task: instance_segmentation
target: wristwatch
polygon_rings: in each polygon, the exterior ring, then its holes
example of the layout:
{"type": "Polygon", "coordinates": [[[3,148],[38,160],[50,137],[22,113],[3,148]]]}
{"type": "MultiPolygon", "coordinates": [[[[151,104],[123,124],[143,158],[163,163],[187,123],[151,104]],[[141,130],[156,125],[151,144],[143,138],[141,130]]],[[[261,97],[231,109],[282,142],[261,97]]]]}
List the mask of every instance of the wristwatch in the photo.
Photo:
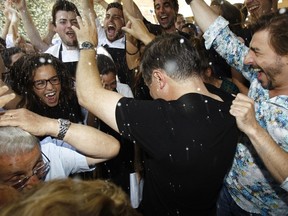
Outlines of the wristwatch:
{"type": "Polygon", "coordinates": [[[95,47],[91,42],[87,41],[84,42],[79,45],[79,49],[81,50],[94,49],[95,47]]]}
{"type": "Polygon", "coordinates": [[[63,140],[63,139],[65,136],[71,124],[72,123],[68,120],[64,119],[59,118],[61,119],[58,119],[59,127],[59,132],[57,136],[57,139],[62,140],[63,140]]]}

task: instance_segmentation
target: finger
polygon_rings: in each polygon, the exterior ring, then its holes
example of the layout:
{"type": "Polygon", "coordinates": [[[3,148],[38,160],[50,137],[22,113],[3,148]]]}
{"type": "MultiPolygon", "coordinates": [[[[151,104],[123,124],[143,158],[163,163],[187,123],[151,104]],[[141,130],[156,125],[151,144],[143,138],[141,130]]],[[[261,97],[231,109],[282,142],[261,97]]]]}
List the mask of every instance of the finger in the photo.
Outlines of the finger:
{"type": "Polygon", "coordinates": [[[246,95],[241,93],[238,93],[236,97],[237,100],[245,101],[249,102],[253,102],[253,99],[252,99],[246,95]]]}
{"type": "Polygon", "coordinates": [[[134,35],[132,33],[133,31],[129,28],[125,26],[121,28],[123,32],[124,31],[126,33],[131,34],[129,35],[134,35]]]}
{"type": "Polygon", "coordinates": [[[5,86],[1,86],[0,89],[0,95],[1,95],[8,91],[9,90],[8,86],[4,85],[5,86]]]}
{"type": "Polygon", "coordinates": [[[13,93],[9,93],[11,94],[4,95],[0,97],[0,106],[1,108],[5,106],[5,105],[16,97],[17,96],[13,93]]]}
{"type": "MultiPolygon", "coordinates": [[[[76,17],[80,30],[83,26],[83,21],[81,17],[79,16],[76,17]]],[[[71,27],[75,27],[76,26],[73,26],[71,27]]],[[[76,28],[77,28],[78,27],[76,27],[76,28]]]]}

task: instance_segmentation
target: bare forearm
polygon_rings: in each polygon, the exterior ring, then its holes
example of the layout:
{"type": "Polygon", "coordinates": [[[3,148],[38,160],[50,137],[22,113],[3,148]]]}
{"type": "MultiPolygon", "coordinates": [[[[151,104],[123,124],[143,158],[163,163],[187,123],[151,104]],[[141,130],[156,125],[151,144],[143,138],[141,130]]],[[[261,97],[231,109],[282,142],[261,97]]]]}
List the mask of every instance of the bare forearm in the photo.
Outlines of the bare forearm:
{"type": "Polygon", "coordinates": [[[288,174],[288,153],[283,150],[262,127],[259,126],[259,127],[254,130],[249,134],[247,134],[254,147],[264,163],[267,168],[274,178],[280,183],[281,183],[287,178],[288,174]]]}
{"type": "Polygon", "coordinates": [[[143,16],[142,13],[139,8],[134,2],[133,0],[122,0],[123,6],[125,10],[129,12],[129,15],[130,13],[133,17],[138,18],[142,20],[143,20],[143,16]]]}
{"type": "Polygon", "coordinates": [[[31,42],[36,48],[36,49],[42,51],[40,52],[44,52],[50,46],[43,42],[39,33],[35,26],[35,25],[29,12],[27,9],[23,9],[19,11],[21,12],[20,13],[24,27],[29,39],[31,42]]]}
{"type": "Polygon", "coordinates": [[[197,24],[201,29],[204,33],[212,23],[217,19],[218,15],[213,12],[210,7],[206,4],[204,0],[192,0],[192,3],[191,1],[190,6],[194,15],[195,20],[197,24]]]}
{"type": "Polygon", "coordinates": [[[11,21],[10,21],[6,19],[5,24],[2,31],[1,37],[5,40],[7,35],[8,34],[11,21]]]}
{"type": "MultiPolygon", "coordinates": [[[[119,151],[120,146],[119,142],[115,138],[96,129],[92,127],[80,124],[72,123],[69,128],[65,135],[63,140],[68,143],[74,147],[80,152],[90,157],[94,158],[98,158],[109,159],[117,155],[119,151]]],[[[45,133],[41,135],[47,135],[52,136],[57,138],[59,131],[59,124],[57,120],[49,118],[43,117],[42,121],[45,133]]]]}
{"type": "Polygon", "coordinates": [[[96,63],[95,58],[96,54],[95,50],[91,49],[89,50],[84,50],[80,52],[80,58],[78,62],[77,71],[76,75],[77,85],[76,89],[78,98],[80,104],[89,109],[89,103],[93,94],[94,90],[97,90],[98,88],[102,88],[102,86],[98,69],[96,63]],[[86,78],[89,77],[89,79],[86,78]]]}
{"type": "Polygon", "coordinates": [[[82,0],[80,1],[81,5],[84,15],[88,16],[90,14],[88,13],[93,13],[95,17],[97,17],[96,10],[95,12],[94,7],[93,0],[82,0]]]}

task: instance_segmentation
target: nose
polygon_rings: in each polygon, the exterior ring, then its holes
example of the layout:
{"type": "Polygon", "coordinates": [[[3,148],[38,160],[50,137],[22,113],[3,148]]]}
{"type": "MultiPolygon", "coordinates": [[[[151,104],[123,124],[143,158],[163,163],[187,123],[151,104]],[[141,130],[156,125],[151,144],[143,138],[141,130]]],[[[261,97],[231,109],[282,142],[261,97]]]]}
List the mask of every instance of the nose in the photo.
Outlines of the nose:
{"type": "Polygon", "coordinates": [[[32,175],[34,176],[31,176],[27,182],[25,187],[26,189],[30,189],[34,186],[40,183],[41,179],[40,181],[39,179],[36,175],[32,175]]]}
{"type": "Polygon", "coordinates": [[[254,55],[252,51],[250,49],[249,51],[245,57],[244,60],[244,64],[247,65],[253,65],[254,63],[254,55]]]}
{"type": "Polygon", "coordinates": [[[48,79],[46,87],[48,89],[53,89],[53,85],[48,79]]]}

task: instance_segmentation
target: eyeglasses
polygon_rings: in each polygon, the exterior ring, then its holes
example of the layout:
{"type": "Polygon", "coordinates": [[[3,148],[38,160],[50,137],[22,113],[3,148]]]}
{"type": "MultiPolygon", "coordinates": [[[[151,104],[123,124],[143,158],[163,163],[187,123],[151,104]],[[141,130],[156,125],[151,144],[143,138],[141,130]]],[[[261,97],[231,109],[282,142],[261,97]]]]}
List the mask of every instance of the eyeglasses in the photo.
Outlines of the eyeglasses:
{"type": "Polygon", "coordinates": [[[50,161],[46,155],[42,152],[41,151],[42,157],[41,161],[38,162],[35,167],[32,171],[32,175],[30,176],[24,176],[23,179],[20,175],[20,178],[14,179],[12,180],[13,176],[12,178],[5,181],[5,183],[11,186],[20,191],[21,190],[25,187],[28,181],[32,176],[36,175],[39,180],[44,180],[47,174],[50,169],[50,161]]]}
{"type": "Polygon", "coordinates": [[[58,76],[56,76],[58,75],[54,76],[49,79],[45,80],[46,79],[33,81],[33,85],[36,89],[40,90],[45,88],[47,86],[47,82],[49,82],[53,85],[57,85],[60,84],[60,80],[58,76]]]}

